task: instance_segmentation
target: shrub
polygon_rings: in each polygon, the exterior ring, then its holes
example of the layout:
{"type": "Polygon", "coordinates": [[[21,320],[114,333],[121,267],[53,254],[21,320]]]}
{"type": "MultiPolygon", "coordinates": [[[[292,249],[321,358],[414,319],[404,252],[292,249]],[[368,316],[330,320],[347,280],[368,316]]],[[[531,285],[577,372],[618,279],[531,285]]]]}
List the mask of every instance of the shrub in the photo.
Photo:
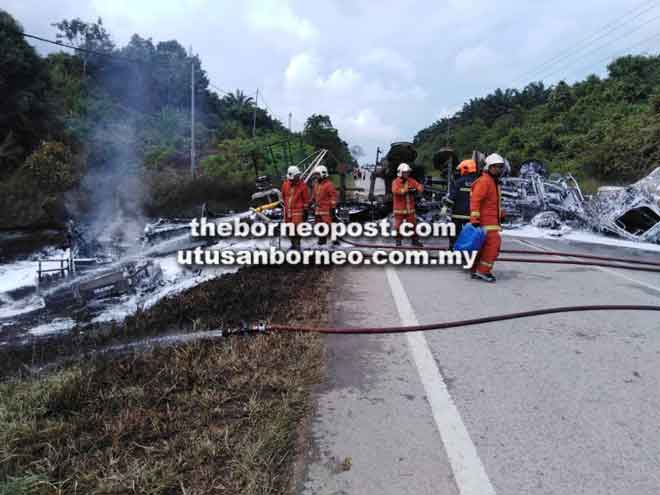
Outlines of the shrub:
{"type": "Polygon", "coordinates": [[[45,142],[27,158],[24,164],[24,168],[29,174],[45,192],[62,192],[69,189],[78,181],[73,166],[73,157],[71,151],[67,146],[60,142],[45,142]]]}

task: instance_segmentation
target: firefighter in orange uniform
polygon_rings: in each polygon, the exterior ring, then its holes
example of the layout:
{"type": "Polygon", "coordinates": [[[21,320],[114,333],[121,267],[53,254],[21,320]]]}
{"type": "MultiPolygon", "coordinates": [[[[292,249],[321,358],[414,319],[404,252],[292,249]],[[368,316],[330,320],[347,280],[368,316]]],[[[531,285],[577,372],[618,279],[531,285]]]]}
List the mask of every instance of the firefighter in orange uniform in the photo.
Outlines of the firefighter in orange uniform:
{"type": "MultiPolygon", "coordinates": [[[[397,173],[398,177],[392,183],[393,206],[394,222],[394,228],[397,232],[396,245],[401,247],[402,243],[401,235],[399,231],[402,223],[406,222],[410,223],[414,226],[416,223],[416,215],[414,193],[422,193],[423,189],[422,185],[410,176],[412,169],[407,163],[402,163],[398,166],[397,173]]],[[[422,247],[422,244],[415,234],[412,239],[412,246],[422,247]]]]}
{"type": "MultiPolygon", "coordinates": [[[[337,204],[337,192],[332,182],[329,178],[328,170],[325,166],[321,165],[315,168],[314,173],[318,175],[318,180],[314,187],[312,197],[312,202],[315,206],[315,218],[317,223],[321,223],[332,224],[335,215],[335,211],[337,204]]],[[[327,236],[318,238],[318,245],[325,245],[327,241],[327,236]]],[[[333,245],[340,244],[335,239],[333,245]]]]}
{"type": "Polygon", "coordinates": [[[451,207],[451,218],[455,226],[456,236],[449,236],[449,249],[452,250],[456,240],[462,229],[469,221],[470,217],[470,197],[472,185],[478,177],[478,168],[475,160],[469,159],[461,162],[457,168],[461,177],[456,180],[451,182],[448,195],[444,198],[444,206],[440,213],[446,214],[447,207],[451,207]]]}
{"type": "MultiPolygon", "coordinates": [[[[281,191],[283,206],[284,204],[284,222],[289,222],[297,225],[305,221],[305,214],[310,202],[309,193],[306,183],[301,180],[301,172],[299,168],[295,166],[290,166],[287,171],[287,180],[283,183],[281,191]]],[[[301,240],[300,236],[294,235],[290,237],[291,248],[301,250],[301,240]]]]}
{"type": "Polygon", "coordinates": [[[500,251],[501,241],[501,222],[505,215],[501,207],[501,194],[499,178],[505,167],[505,161],[499,154],[491,154],[486,158],[482,175],[472,184],[470,202],[470,221],[473,225],[483,227],[486,232],[486,238],[472,269],[472,278],[494,283],[496,279],[491,272],[500,251]]]}

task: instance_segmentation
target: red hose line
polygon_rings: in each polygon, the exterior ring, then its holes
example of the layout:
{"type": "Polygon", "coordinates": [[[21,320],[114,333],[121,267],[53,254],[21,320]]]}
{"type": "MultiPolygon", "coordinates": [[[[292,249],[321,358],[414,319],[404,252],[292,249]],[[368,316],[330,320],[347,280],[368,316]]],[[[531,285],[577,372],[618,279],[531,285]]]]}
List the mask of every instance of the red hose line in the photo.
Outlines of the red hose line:
{"type": "MultiPolygon", "coordinates": [[[[619,263],[625,263],[643,265],[656,266],[660,267],[660,262],[637,260],[629,258],[615,258],[592,255],[575,253],[551,251],[519,250],[508,250],[504,249],[499,252],[506,254],[519,254],[540,255],[559,256],[588,259],[604,261],[611,261],[619,263]]],[[[357,243],[343,239],[341,241],[353,246],[362,248],[385,249],[423,250],[431,251],[448,249],[448,246],[426,245],[424,247],[404,246],[398,247],[393,245],[381,244],[369,244],[357,243]]]]}
{"type": "Polygon", "coordinates": [[[641,266],[634,266],[611,263],[596,262],[575,260],[562,260],[546,259],[524,258],[509,258],[503,257],[496,260],[498,262],[509,262],[530,263],[553,264],[573,265],[586,266],[591,266],[623,269],[637,271],[660,273],[660,268],[656,268],[641,266]]]}
{"type": "Polygon", "coordinates": [[[547,255],[570,257],[606,261],[611,261],[623,263],[638,264],[643,265],[656,266],[660,267],[660,262],[637,260],[629,258],[616,258],[583,254],[577,254],[564,252],[548,251],[522,250],[501,250],[500,253],[511,254],[547,255]]]}
{"type": "Polygon", "coordinates": [[[660,306],[654,305],[583,305],[581,306],[574,306],[547,308],[513,313],[462,320],[411,326],[373,327],[354,328],[350,327],[328,327],[324,328],[273,324],[266,326],[269,331],[305,332],[327,334],[391,334],[421,331],[440,330],[523,318],[561,313],[596,311],[660,311],[660,306]]]}

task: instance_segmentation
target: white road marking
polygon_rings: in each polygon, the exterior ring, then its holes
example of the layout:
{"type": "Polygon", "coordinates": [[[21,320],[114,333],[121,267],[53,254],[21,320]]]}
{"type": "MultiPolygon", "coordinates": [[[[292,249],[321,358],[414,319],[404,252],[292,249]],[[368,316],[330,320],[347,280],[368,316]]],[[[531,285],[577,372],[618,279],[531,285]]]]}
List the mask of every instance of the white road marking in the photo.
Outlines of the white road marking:
{"type": "MultiPolygon", "coordinates": [[[[487,475],[475,447],[463,422],[459,412],[452,399],[422,331],[406,333],[411,354],[415,363],[427,396],[435,422],[443,442],[459,491],[461,495],[495,495],[495,491],[487,475]]],[[[385,271],[402,325],[418,325],[418,321],[402,284],[393,266],[388,266],[385,271]]]]}
{"type": "MultiPolygon", "coordinates": [[[[639,280],[624,274],[618,271],[604,267],[593,266],[592,268],[599,270],[642,286],[657,292],[660,292],[660,287],[655,286],[639,280]]],[[[536,244],[526,239],[525,240],[517,239],[512,239],[520,243],[534,248],[540,251],[551,251],[541,246],[536,244]]],[[[566,257],[564,255],[559,257],[565,259],[574,257],[570,256],[566,257]]]]}

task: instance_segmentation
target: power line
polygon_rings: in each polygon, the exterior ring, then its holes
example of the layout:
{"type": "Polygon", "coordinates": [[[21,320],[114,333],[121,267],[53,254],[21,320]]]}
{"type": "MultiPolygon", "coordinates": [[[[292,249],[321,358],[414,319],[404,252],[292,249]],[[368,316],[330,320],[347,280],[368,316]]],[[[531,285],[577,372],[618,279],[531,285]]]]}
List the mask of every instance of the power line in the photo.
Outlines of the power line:
{"type": "Polygon", "coordinates": [[[281,119],[281,115],[274,113],[267,103],[264,97],[263,91],[260,91],[261,100],[268,111],[269,113],[283,124],[284,124],[284,120],[281,119]]]}
{"type": "Polygon", "coordinates": [[[636,28],[628,31],[622,35],[611,39],[604,43],[582,54],[582,55],[567,63],[562,65],[558,68],[543,72],[540,79],[544,79],[556,74],[558,72],[565,71],[565,70],[581,60],[583,60],[590,55],[601,49],[606,47],[617,41],[622,40],[639,31],[639,29],[651,23],[660,19],[660,15],[650,19],[636,27],[636,28]]]}
{"type": "Polygon", "coordinates": [[[652,0],[640,4],[623,15],[599,28],[593,33],[582,39],[572,46],[531,69],[525,71],[514,78],[514,81],[518,81],[535,72],[556,64],[568,56],[568,58],[589,45],[646,13],[655,8],[657,4],[657,0],[652,0]],[[640,9],[643,11],[637,13],[634,17],[625,21],[623,20],[640,9]]]}
{"type": "Polygon", "coordinates": [[[85,53],[92,54],[113,59],[125,61],[140,64],[144,61],[121,56],[89,49],[66,44],[59,41],[51,40],[17,30],[9,29],[12,32],[24,37],[34,39],[54,45],[71,49],[85,53]]]}
{"type": "Polygon", "coordinates": [[[657,38],[660,38],[660,31],[651,36],[633,44],[622,50],[618,55],[614,54],[611,54],[604,58],[597,61],[592,64],[587,65],[583,66],[584,68],[588,67],[592,67],[592,66],[601,64],[614,58],[620,57],[628,52],[634,48],[635,48],[657,38]]]}
{"type": "Polygon", "coordinates": [[[231,92],[224,90],[220,88],[209,82],[208,85],[215,90],[220,93],[227,95],[231,94],[231,92]]]}
{"type": "MultiPolygon", "coordinates": [[[[617,30],[646,13],[656,8],[659,0],[651,0],[639,4],[634,8],[628,11],[622,16],[606,24],[596,31],[582,39],[575,45],[567,50],[564,50],[547,61],[531,70],[527,70],[512,80],[514,84],[524,81],[520,77],[526,74],[531,74],[539,69],[547,69],[541,74],[548,74],[544,77],[555,74],[557,71],[551,72],[547,72],[548,64],[554,65],[570,58],[576,54],[575,49],[578,48],[577,53],[583,50],[610,33],[617,30]],[[636,13],[633,17],[622,22],[622,20],[636,13]],[[573,53],[568,57],[563,57],[568,53],[573,53]]],[[[600,49],[614,42],[624,38],[637,31],[642,27],[652,22],[660,17],[654,17],[641,24],[634,29],[625,33],[624,35],[600,45],[597,49],[600,49]]],[[[455,111],[453,115],[449,115],[439,118],[436,122],[440,123],[443,119],[450,120],[455,117],[457,113],[462,112],[467,103],[464,99],[459,110],[455,111]]],[[[570,63],[561,66],[561,70],[584,58],[584,56],[592,53],[596,50],[590,50],[570,63]]],[[[659,36],[655,35],[627,48],[629,49],[659,36]]],[[[495,119],[507,113],[513,113],[514,110],[507,110],[495,114],[495,119]]],[[[472,121],[477,119],[469,119],[472,121]]]]}

